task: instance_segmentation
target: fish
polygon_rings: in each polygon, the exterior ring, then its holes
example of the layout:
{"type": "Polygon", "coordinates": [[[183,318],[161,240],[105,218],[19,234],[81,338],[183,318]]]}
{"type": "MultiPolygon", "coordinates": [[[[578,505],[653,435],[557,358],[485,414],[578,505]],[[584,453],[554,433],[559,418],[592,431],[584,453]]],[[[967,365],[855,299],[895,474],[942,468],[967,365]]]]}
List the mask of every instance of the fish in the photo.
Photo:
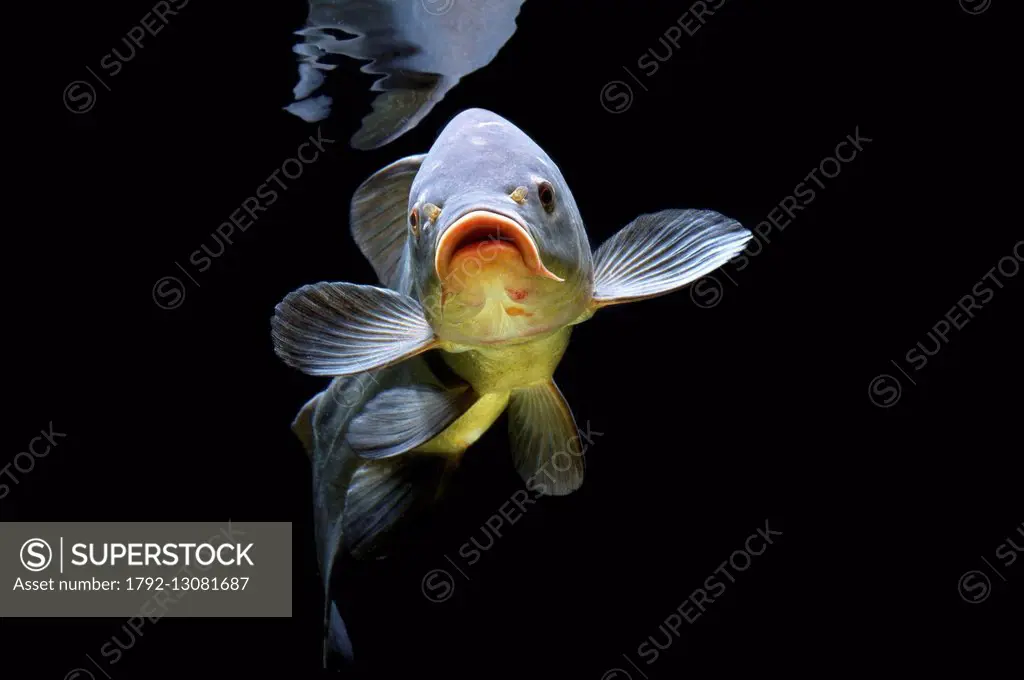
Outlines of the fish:
{"type": "MultiPolygon", "coordinates": [[[[484,109],[468,109],[453,117],[426,153],[405,157],[378,170],[354,191],[348,216],[353,240],[374,269],[379,285],[326,281],[303,286],[283,297],[270,322],[275,353],[286,365],[310,375],[332,377],[332,385],[303,408],[292,427],[312,456],[322,573],[328,602],[334,557],[338,551],[368,554],[422,510],[437,502],[464,453],[507,411],[512,466],[537,495],[564,496],[581,487],[585,467],[580,435],[571,408],[552,378],[575,327],[605,307],[644,300],[676,291],[721,267],[741,252],[753,235],[737,221],[708,209],[668,209],[639,216],[592,251],[579,208],[557,164],[527,134],[503,117],[484,109]],[[341,407],[337,394],[361,385],[341,407]]],[[[325,626],[337,631],[344,625],[334,610],[325,612],[325,626]]]]}
{"type": "Polygon", "coordinates": [[[414,128],[461,79],[489,64],[517,30],[516,19],[525,0],[319,0],[310,0],[306,26],[295,33],[304,39],[292,48],[300,56],[299,81],[293,90],[294,102],[283,109],[309,122],[317,122],[329,117],[333,99],[323,94],[313,96],[325,82],[325,73],[337,68],[335,54],[370,62],[361,67],[362,72],[381,76],[370,88],[379,94],[372,103],[372,110],[349,142],[354,149],[369,150],[384,146],[414,128]]]}

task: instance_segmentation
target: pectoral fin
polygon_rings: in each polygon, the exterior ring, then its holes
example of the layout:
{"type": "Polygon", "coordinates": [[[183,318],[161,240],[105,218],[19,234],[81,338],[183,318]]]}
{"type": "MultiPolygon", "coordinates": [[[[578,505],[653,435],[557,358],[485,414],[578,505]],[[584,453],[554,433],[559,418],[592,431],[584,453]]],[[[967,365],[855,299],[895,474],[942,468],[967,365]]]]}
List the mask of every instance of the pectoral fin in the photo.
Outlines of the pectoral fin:
{"type": "Polygon", "coordinates": [[[476,399],[475,394],[466,386],[449,389],[427,385],[418,385],[409,387],[398,387],[383,391],[371,400],[349,426],[348,439],[354,451],[363,458],[370,459],[386,458],[407,452],[435,437],[469,408],[476,399]]]}
{"type": "Polygon", "coordinates": [[[530,387],[512,390],[509,406],[509,429],[514,463],[518,472],[533,490],[550,495],[565,495],[577,489],[583,483],[584,463],[576,425],[569,407],[553,380],[530,387]]]}
{"type": "Polygon", "coordinates": [[[276,353],[289,365],[311,375],[349,375],[390,365],[435,347],[436,340],[418,302],[397,292],[376,287],[346,283],[324,282],[303,287],[289,294],[276,308],[272,323],[272,335],[276,353]]]}
{"type": "Polygon", "coordinates": [[[594,308],[645,299],[674,291],[720,267],[742,251],[752,234],[736,221],[710,210],[667,210],[658,213],[640,216],[599,247],[595,254],[595,290],[592,304],[594,308]]]}

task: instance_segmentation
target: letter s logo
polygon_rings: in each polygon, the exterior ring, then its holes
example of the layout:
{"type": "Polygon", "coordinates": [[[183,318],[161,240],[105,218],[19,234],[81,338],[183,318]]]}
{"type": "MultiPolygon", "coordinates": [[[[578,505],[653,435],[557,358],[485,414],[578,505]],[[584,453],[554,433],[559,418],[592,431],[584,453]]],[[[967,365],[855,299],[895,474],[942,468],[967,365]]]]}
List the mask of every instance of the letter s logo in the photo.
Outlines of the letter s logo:
{"type": "Polygon", "coordinates": [[[52,560],[52,550],[47,542],[38,538],[33,538],[25,542],[21,548],[20,553],[20,558],[23,565],[27,570],[34,572],[38,572],[47,568],[50,564],[52,560]]]}

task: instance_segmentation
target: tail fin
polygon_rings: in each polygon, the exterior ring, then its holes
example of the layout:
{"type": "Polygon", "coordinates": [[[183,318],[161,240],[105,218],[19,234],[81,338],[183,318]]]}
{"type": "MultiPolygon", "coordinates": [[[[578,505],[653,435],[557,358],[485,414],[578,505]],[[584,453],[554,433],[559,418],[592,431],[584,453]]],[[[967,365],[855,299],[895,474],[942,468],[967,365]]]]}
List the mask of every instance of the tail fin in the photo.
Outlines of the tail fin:
{"type": "Polygon", "coordinates": [[[347,628],[333,599],[330,587],[338,556],[342,551],[359,560],[388,555],[402,535],[440,496],[455,463],[445,457],[413,453],[377,460],[361,459],[353,450],[348,440],[348,428],[353,418],[361,413],[367,403],[383,390],[420,385],[442,386],[422,357],[417,357],[397,365],[374,372],[335,378],[327,389],[304,405],[292,428],[307,447],[312,461],[315,533],[324,592],[324,632],[323,661],[326,666],[331,649],[348,663],[354,658],[347,628]]]}
{"type": "MultiPolygon", "coordinates": [[[[366,461],[359,466],[348,485],[344,506],[344,515],[337,518],[335,527],[340,526],[339,543],[347,555],[359,560],[375,559],[388,556],[404,535],[441,496],[449,474],[454,466],[445,458],[431,455],[408,454],[391,458],[366,461]]],[[[330,575],[338,568],[345,583],[345,562],[331,558],[331,569],[324,571],[325,616],[324,665],[326,669],[332,650],[345,664],[353,661],[353,645],[330,588],[330,575]]],[[[336,587],[334,597],[338,596],[336,587]]]]}
{"type": "Polygon", "coordinates": [[[333,650],[347,665],[355,661],[351,642],[346,627],[335,603],[331,600],[329,608],[329,618],[326,624],[328,633],[324,644],[324,667],[327,668],[329,652],[333,650]]]}

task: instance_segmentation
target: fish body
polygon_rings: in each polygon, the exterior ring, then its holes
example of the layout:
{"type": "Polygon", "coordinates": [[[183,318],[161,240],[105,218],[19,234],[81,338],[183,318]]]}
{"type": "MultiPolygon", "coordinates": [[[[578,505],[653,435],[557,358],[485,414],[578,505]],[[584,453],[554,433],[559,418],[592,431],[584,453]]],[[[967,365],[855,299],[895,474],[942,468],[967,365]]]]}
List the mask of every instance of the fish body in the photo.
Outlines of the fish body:
{"type": "Polygon", "coordinates": [[[373,104],[373,112],[364,119],[362,127],[352,139],[353,148],[370,149],[385,145],[411,129],[465,76],[489,64],[516,30],[516,20],[523,0],[311,0],[306,27],[297,32],[304,39],[293,48],[302,58],[299,68],[300,80],[294,89],[295,102],[284,109],[311,123],[329,116],[332,101],[328,95],[313,96],[325,81],[324,74],[337,66],[329,61],[334,54],[369,61],[361,70],[382,76],[371,88],[379,93],[373,104]]]}
{"type": "MultiPolygon", "coordinates": [[[[345,541],[357,546],[400,526],[408,511],[438,498],[446,474],[472,444],[507,410],[513,465],[532,490],[547,495],[566,495],[581,486],[585,464],[572,411],[552,379],[575,325],[591,318],[601,308],[669,293],[713,271],[740,253],[752,234],[735,221],[711,210],[668,210],[640,216],[592,252],[579,209],[557,165],[535,142],[509,121],[486,110],[470,109],[453,118],[427,153],[402,159],[379,170],[355,190],[349,215],[354,239],[374,268],[382,286],[327,282],[301,287],[279,303],[271,324],[276,353],[289,365],[313,375],[346,376],[383,375],[386,379],[343,412],[321,396],[308,419],[312,426],[295,430],[314,452],[314,477],[330,491],[318,501],[328,508],[324,526],[371,527],[349,531],[345,541]],[[376,506],[392,487],[402,488],[403,502],[376,506]],[[349,476],[333,476],[343,469],[356,471],[349,476]],[[340,506],[330,493],[345,497],[340,506]]],[[[329,534],[324,554],[337,549],[336,534],[329,534]]]]}

